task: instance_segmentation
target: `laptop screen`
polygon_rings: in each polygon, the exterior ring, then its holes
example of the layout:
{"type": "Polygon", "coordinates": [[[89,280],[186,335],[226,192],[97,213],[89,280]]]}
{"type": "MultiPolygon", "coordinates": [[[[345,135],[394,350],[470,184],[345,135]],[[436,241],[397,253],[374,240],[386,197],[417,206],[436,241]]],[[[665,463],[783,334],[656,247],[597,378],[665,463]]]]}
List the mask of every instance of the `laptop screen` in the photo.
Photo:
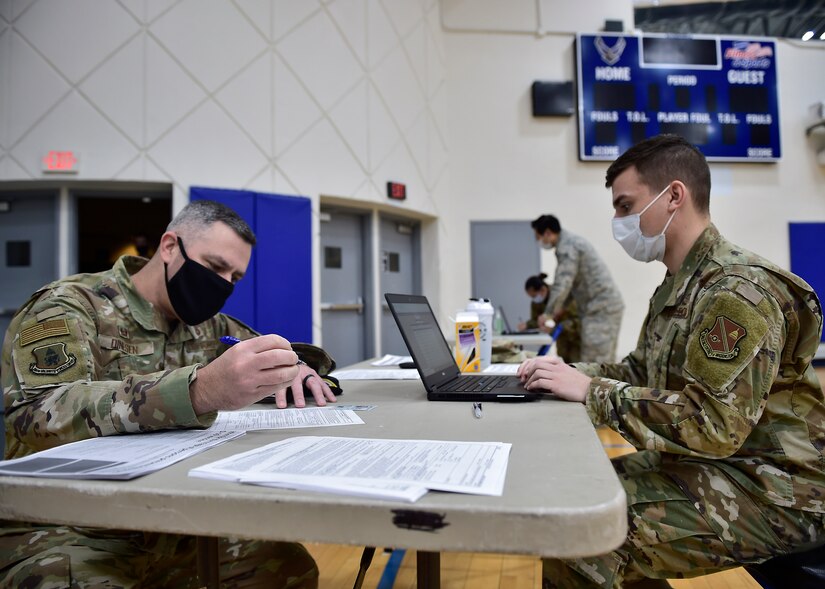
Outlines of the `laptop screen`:
{"type": "Polygon", "coordinates": [[[440,373],[457,373],[457,367],[451,352],[443,336],[432,311],[425,298],[417,296],[404,296],[406,301],[391,300],[388,295],[388,301],[391,306],[404,339],[421,373],[426,377],[440,373]]]}

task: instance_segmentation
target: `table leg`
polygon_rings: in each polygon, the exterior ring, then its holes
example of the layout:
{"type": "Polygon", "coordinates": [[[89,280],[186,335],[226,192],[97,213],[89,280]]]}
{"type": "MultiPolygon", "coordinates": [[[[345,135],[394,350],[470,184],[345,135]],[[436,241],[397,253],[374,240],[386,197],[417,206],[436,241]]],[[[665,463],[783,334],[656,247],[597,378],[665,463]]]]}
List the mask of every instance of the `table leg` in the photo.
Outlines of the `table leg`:
{"type": "Polygon", "coordinates": [[[197,572],[201,586],[207,589],[219,589],[220,583],[219,537],[209,537],[197,536],[197,572]]]}
{"type": "Polygon", "coordinates": [[[418,589],[440,589],[440,552],[429,552],[417,551],[417,585],[418,589]]]}

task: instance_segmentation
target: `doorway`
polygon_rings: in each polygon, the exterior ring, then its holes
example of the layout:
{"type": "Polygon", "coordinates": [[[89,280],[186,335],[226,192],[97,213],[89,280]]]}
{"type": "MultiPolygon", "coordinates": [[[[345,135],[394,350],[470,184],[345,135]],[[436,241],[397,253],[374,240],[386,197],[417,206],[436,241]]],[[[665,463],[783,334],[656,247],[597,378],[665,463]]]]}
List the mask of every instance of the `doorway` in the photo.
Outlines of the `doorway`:
{"type": "Polygon", "coordinates": [[[58,251],[57,234],[58,212],[56,192],[24,192],[1,193],[0,198],[0,243],[0,285],[0,341],[4,337],[7,328],[17,309],[40,287],[58,278],[58,251]]]}
{"type": "Polygon", "coordinates": [[[78,273],[97,272],[109,269],[121,255],[152,256],[159,241],[172,217],[172,206],[171,193],[168,198],[156,196],[138,196],[86,195],[76,194],[76,204],[78,233],[78,273]]]}
{"type": "Polygon", "coordinates": [[[370,306],[368,279],[370,265],[369,214],[343,209],[322,207],[320,235],[322,341],[324,349],[333,357],[339,367],[362,361],[374,354],[374,345],[370,335],[368,310],[370,306]]]}
{"type": "Polygon", "coordinates": [[[383,297],[384,293],[421,294],[420,241],[420,222],[382,215],[380,222],[380,245],[379,258],[381,305],[381,350],[382,354],[409,355],[406,345],[383,297]]]}
{"type": "Polygon", "coordinates": [[[536,244],[534,232],[529,221],[471,221],[472,290],[472,296],[489,298],[495,307],[501,307],[512,329],[516,329],[516,324],[530,318],[530,301],[525,294],[524,285],[528,277],[539,274],[541,266],[540,251],[536,244]]]}

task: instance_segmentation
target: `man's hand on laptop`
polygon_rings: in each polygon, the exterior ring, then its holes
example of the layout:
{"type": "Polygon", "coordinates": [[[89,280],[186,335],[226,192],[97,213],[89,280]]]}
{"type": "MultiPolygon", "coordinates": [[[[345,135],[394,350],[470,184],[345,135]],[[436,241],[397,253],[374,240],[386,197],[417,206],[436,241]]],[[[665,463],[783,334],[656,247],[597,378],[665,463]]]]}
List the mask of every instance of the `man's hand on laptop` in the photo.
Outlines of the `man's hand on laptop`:
{"type": "Polygon", "coordinates": [[[540,356],[525,361],[518,368],[517,375],[527,390],[534,392],[549,392],[560,398],[570,401],[585,402],[591,379],[590,377],[580,372],[557,357],[540,356]]]}

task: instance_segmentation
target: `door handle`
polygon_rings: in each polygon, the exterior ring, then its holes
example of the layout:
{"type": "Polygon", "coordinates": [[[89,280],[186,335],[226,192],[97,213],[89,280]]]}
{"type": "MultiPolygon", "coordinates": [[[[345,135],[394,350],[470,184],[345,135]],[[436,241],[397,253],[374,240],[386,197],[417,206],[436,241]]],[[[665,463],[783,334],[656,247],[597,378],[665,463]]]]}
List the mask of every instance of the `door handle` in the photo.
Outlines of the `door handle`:
{"type": "Polygon", "coordinates": [[[355,311],[360,314],[363,313],[364,306],[362,297],[358,297],[355,302],[343,303],[326,303],[322,302],[320,306],[322,311],[355,311]]]}

